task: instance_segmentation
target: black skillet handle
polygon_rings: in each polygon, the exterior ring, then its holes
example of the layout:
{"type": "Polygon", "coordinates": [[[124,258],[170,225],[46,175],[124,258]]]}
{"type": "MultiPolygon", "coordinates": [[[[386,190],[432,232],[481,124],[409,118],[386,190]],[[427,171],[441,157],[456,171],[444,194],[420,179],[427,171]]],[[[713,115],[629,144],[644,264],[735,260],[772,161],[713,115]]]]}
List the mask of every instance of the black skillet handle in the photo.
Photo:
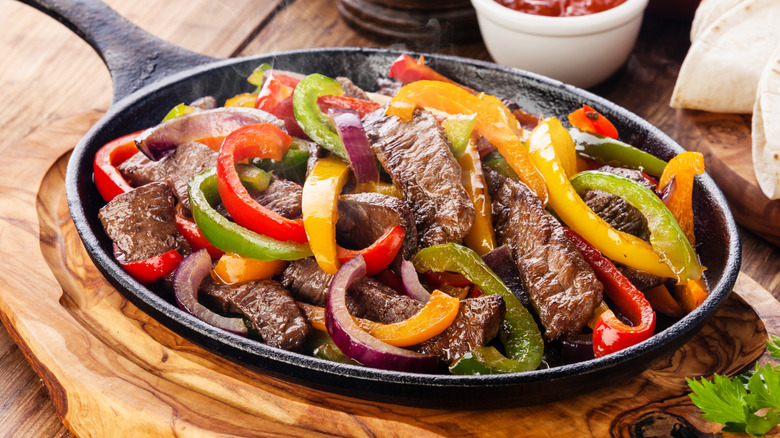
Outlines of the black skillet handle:
{"type": "Polygon", "coordinates": [[[113,84],[113,102],[117,101],[146,85],[170,75],[214,60],[214,58],[192,52],[160,39],[138,27],[99,0],[18,0],[47,14],[65,25],[93,47],[103,60],[112,76],[113,84]]]}

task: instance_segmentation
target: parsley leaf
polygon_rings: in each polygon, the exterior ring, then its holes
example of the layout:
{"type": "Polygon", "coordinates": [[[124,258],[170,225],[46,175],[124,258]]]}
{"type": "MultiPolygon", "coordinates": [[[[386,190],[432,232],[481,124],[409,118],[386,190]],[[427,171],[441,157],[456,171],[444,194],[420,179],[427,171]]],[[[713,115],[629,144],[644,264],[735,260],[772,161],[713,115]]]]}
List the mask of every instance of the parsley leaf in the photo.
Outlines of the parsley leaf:
{"type": "MultiPolygon", "coordinates": [[[[725,425],[723,431],[749,434],[755,437],[760,437],[767,433],[780,423],[780,369],[768,364],[762,367],[757,365],[755,370],[732,378],[715,374],[712,381],[691,379],[685,379],[693,393],[689,395],[693,403],[700,408],[704,419],[725,425]]],[[[767,348],[771,356],[780,359],[780,337],[773,335],[767,342],[767,348]]]]}

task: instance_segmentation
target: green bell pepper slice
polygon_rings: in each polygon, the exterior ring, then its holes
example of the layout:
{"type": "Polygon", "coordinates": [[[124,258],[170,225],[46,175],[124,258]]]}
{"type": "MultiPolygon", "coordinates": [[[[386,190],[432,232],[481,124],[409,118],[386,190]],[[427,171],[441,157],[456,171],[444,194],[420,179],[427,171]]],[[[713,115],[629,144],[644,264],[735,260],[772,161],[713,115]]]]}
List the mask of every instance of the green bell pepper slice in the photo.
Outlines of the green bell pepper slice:
{"type": "Polygon", "coordinates": [[[217,186],[216,169],[211,169],[193,177],[188,184],[188,190],[193,218],[204,237],[220,250],[237,254],[244,257],[267,261],[274,260],[296,260],[314,255],[308,245],[290,241],[281,241],[253,232],[230,221],[216,211],[213,207],[219,200],[219,194],[217,186]]]}
{"type": "Polygon", "coordinates": [[[660,177],[667,163],[653,155],[618,140],[586,132],[573,128],[568,131],[574,141],[577,154],[605,164],[615,165],[640,170],[655,177],[660,177]]]}
{"type": "Polygon", "coordinates": [[[254,165],[264,170],[272,172],[282,178],[294,181],[303,184],[306,174],[309,153],[303,140],[293,137],[293,142],[284,155],[279,161],[268,158],[253,158],[249,161],[254,165]]]}
{"type": "Polygon", "coordinates": [[[655,193],[640,183],[612,173],[600,171],[586,171],[575,175],[571,180],[571,184],[580,196],[590,190],[600,190],[621,197],[640,212],[646,218],[651,235],[650,242],[652,248],[677,277],[678,283],[684,284],[691,280],[696,280],[701,277],[702,269],[698,261],[696,253],[673,215],[655,193]]]}
{"type": "Polygon", "coordinates": [[[418,272],[442,272],[447,271],[460,273],[480,288],[485,295],[498,294],[503,298],[506,305],[506,314],[501,326],[499,337],[510,360],[514,362],[512,372],[534,370],[541,364],[544,347],[540,330],[532,316],[503,282],[485,263],[477,253],[465,246],[453,243],[430,246],[421,250],[411,260],[418,272]]]}
{"type": "Polygon", "coordinates": [[[331,119],[321,111],[316,100],[321,96],[330,95],[341,95],[345,93],[337,80],[316,73],[308,76],[301,80],[296,87],[293,96],[293,112],[300,127],[310,138],[324,148],[329,150],[344,160],[350,162],[342,140],[333,128],[331,119]]]}
{"type": "Polygon", "coordinates": [[[484,346],[475,348],[471,351],[466,353],[449,367],[451,373],[457,375],[473,375],[504,374],[523,371],[525,370],[518,369],[518,362],[510,359],[504,356],[493,346],[484,346]]]}

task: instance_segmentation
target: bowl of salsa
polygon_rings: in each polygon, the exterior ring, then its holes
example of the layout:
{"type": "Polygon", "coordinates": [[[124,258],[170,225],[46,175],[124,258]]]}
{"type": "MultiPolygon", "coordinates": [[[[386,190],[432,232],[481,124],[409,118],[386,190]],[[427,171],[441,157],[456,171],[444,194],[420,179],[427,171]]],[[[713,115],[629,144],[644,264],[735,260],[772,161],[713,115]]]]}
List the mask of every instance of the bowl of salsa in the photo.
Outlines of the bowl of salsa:
{"type": "Polygon", "coordinates": [[[583,88],[591,87],[605,80],[622,66],[633,48],[637,37],[648,0],[471,0],[476,11],[480,29],[485,44],[494,60],[498,63],[540,74],[583,88]]]}

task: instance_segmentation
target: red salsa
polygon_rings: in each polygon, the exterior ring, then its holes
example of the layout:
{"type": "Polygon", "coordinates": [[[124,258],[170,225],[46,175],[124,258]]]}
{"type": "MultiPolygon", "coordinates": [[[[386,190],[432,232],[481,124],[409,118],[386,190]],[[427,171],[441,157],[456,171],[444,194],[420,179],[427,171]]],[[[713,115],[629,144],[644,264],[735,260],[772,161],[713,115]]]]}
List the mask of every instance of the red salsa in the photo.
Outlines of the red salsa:
{"type": "Polygon", "coordinates": [[[496,2],[502,5],[521,12],[538,15],[551,16],[579,16],[593,14],[611,9],[625,2],[627,0],[496,0],[496,2]]]}

